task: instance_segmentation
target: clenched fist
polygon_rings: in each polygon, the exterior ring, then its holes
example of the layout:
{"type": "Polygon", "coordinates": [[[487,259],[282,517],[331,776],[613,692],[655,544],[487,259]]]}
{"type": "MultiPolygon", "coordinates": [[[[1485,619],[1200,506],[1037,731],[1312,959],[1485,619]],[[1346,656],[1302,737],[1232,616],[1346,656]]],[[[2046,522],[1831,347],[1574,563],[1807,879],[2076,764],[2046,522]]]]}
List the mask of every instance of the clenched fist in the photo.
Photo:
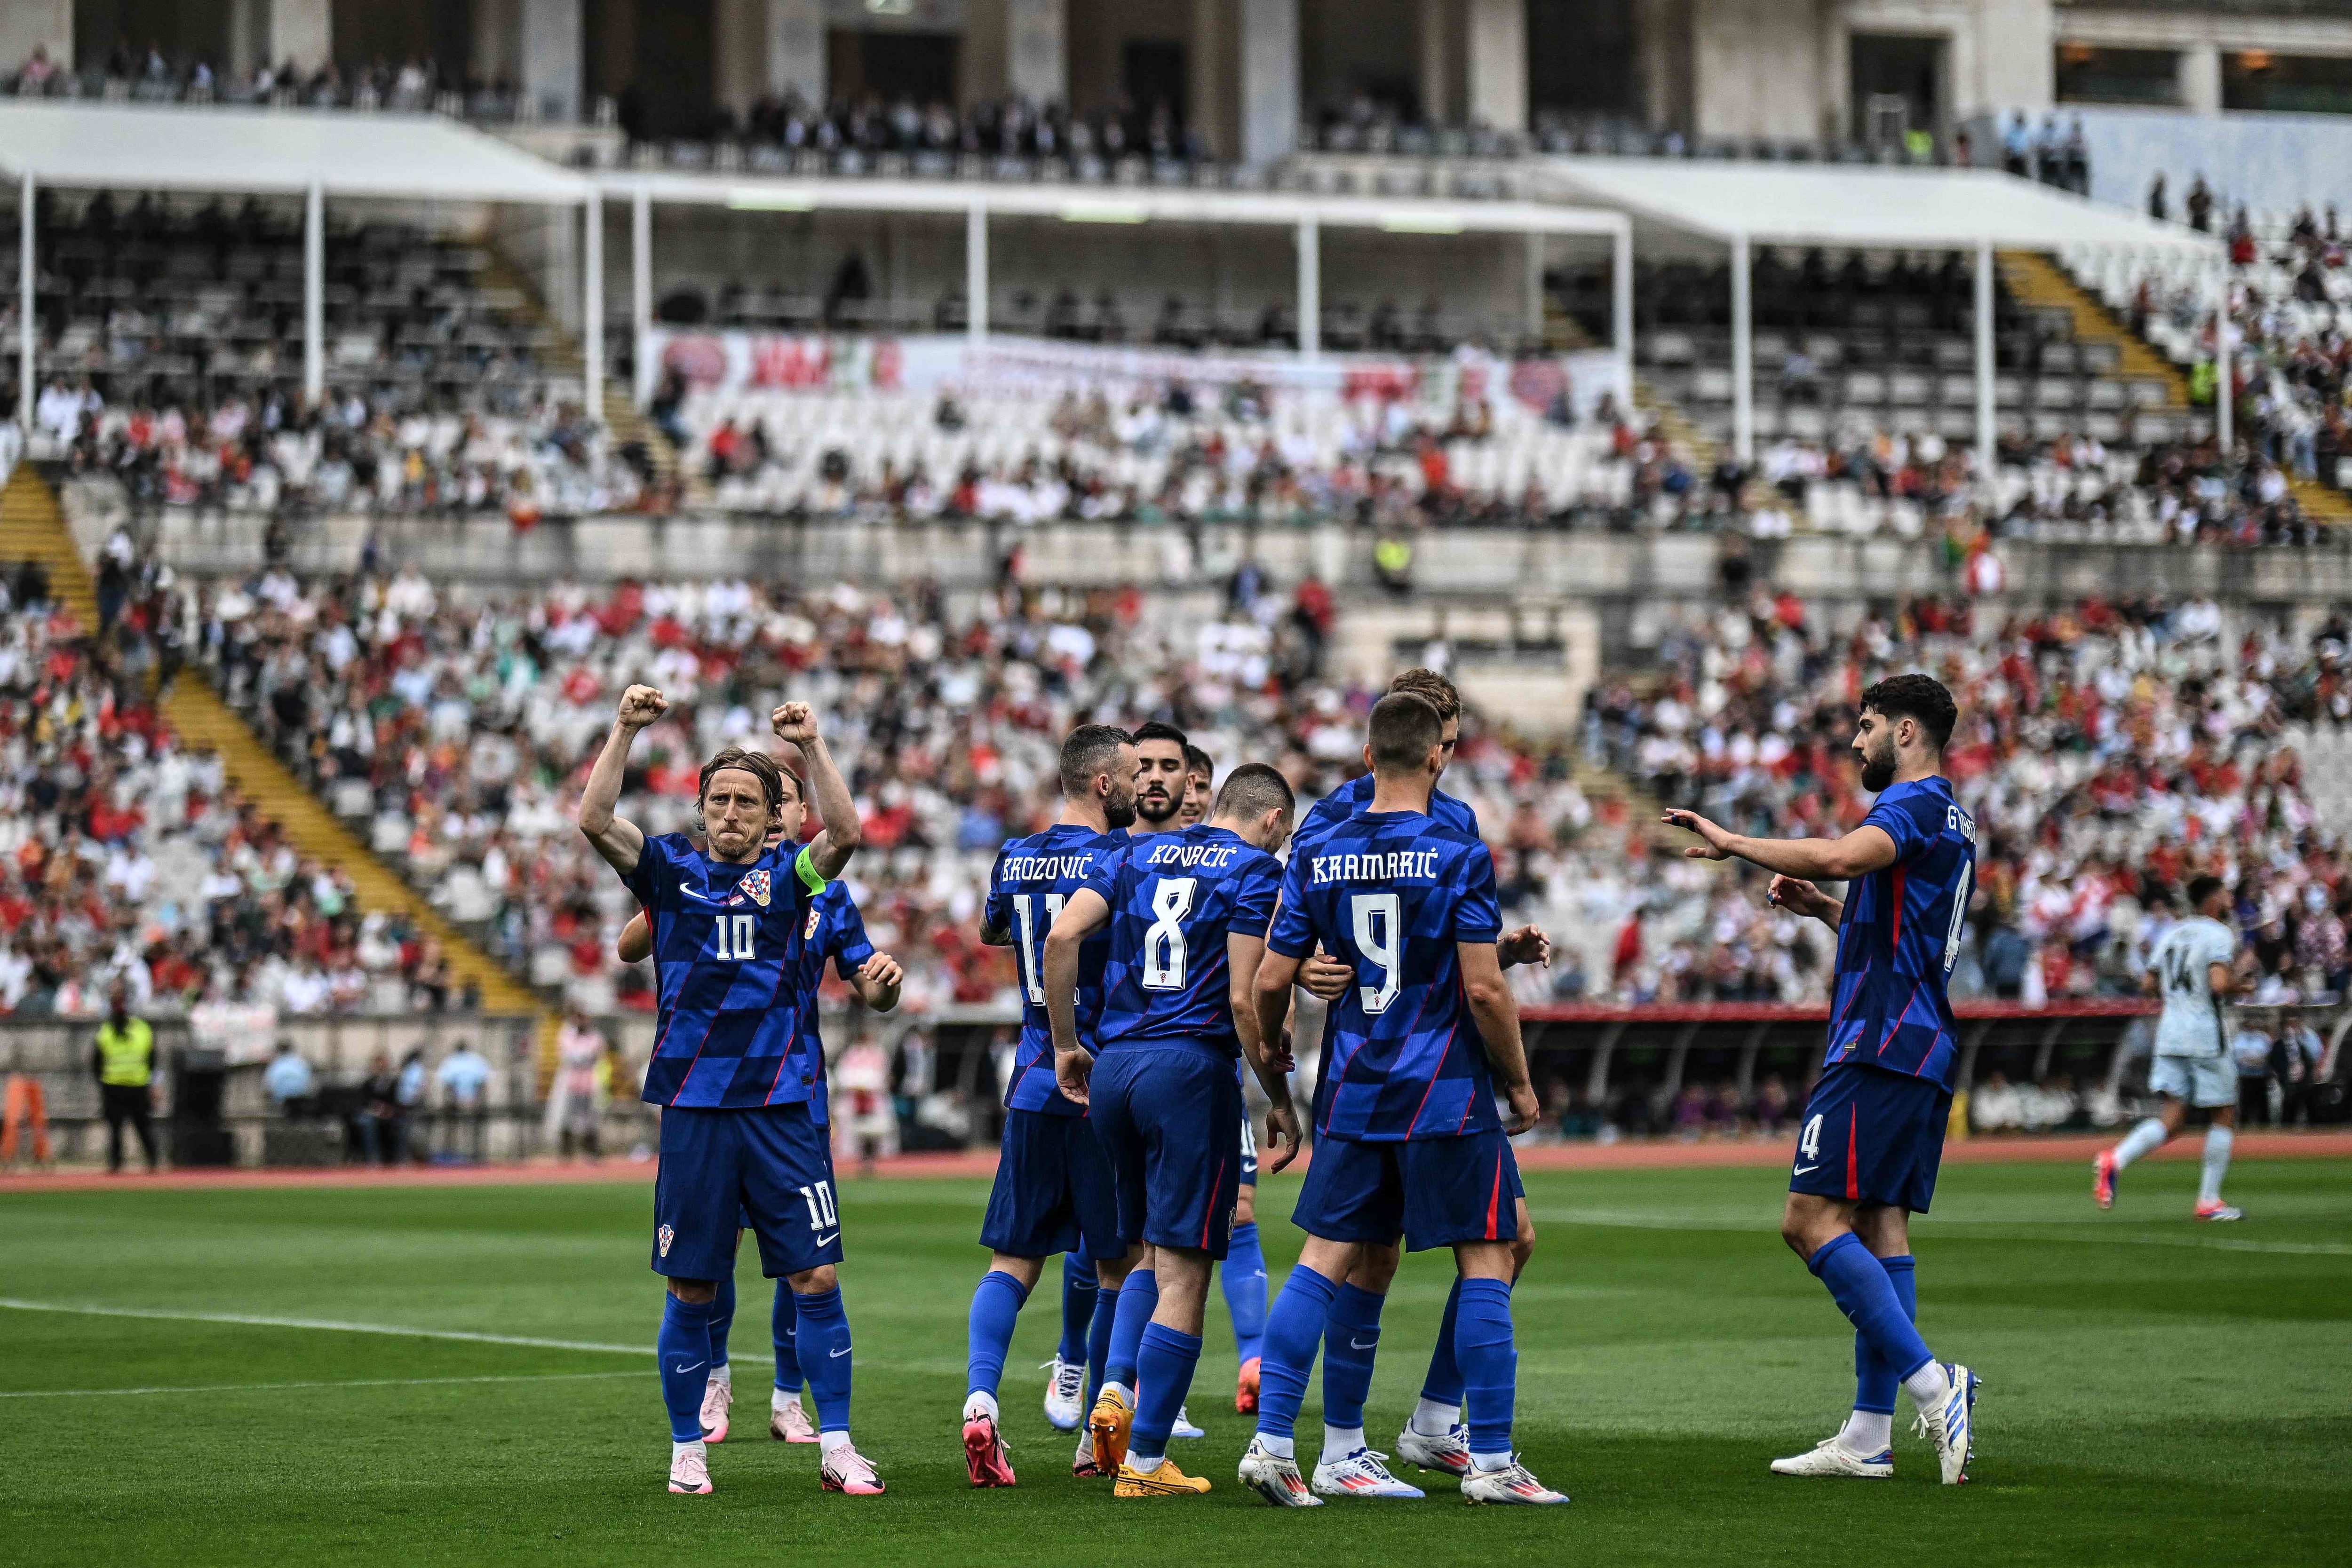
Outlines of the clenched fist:
{"type": "Polygon", "coordinates": [[[772,730],[778,738],[798,745],[807,745],[818,737],[818,727],[814,711],[809,704],[799,702],[785,702],[772,712],[772,730]]]}
{"type": "Polygon", "coordinates": [[[632,685],[622,694],[617,711],[617,722],[630,730],[640,730],[659,720],[667,712],[668,706],[667,698],[658,689],[641,685],[632,685]]]}

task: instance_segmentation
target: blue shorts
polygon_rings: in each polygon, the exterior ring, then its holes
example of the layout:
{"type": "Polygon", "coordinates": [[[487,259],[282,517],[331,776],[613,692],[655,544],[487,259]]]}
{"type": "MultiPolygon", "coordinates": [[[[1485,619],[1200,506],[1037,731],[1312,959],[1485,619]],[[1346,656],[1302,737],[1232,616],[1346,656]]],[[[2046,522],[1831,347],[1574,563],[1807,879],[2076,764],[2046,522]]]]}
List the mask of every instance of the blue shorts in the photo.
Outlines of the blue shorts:
{"type": "Polygon", "coordinates": [[[1953,1096],[1935,1082],[1855,1062],[1839,1062],[1824,1069],[1805,1103],[1789,1191],[1927,1211],[1935,1188],[1953,1096]]]}
{"type": "Polygon", "coordinates": [[[1001,1154],[980,1239],[992,1251],[1025,1260],[1083,1250],[1088,1258],[1114,1259],[1122,1255],[1116,1190],[1110,1166],[1086,1117],[1013,1108],[1007,1113],[1001,1154]]]}
{"type": "Polygon", "coordinates": [[[666,1108],[660,1117],[660,1160],[656,1179],[653,1270],[670,1278],[715,1281],[732,1274],[739,1228],[748,1226],[757,1237],[765,1277],[777,1278],[841,1260],[842,1250],[829,1141],[801,1103],[754,1109],[666,1108]]]}
{"type": "Polygon", "coordinates": [[[1092,1071],[1089,1118],[1114,1173],[1120,1241],[1203,1250],[1218,1260],[1226,1255],[1238,1189],[1240,1154],[1234,1131],[1244,1110],[1230,1051],[1222,1045],[1180,1040],[1117,1044],[1099,1056],[1092,1071]]]}
{"type": "Polygon", "coordinates": [[[1514,1240],[1517,1236],[1517,1198],[1522,1191],[1516,1158],[1507,1140],[1499,1130],[1425,1140],[1369,1142],[1326,1136],[1318,1141],[1292,1221],[1310,1235],[1328,1240],[1388,1245],[1402,1236],[1409,1251],[1480,1240],[1514,1240]]]}

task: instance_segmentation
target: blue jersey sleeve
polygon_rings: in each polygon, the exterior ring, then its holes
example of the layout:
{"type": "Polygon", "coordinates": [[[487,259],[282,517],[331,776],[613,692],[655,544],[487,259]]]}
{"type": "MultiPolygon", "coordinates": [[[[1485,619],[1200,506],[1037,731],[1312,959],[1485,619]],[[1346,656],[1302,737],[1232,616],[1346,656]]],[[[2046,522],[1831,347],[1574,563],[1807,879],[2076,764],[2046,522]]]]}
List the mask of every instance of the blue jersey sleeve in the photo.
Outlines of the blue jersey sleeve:
{"type": "Polygon", "coordinates": [[[635,868],[621,875],[625,883],[650,913],[661,890],[672,884],[677,880],[677,845],[687,842],[678,835],[665,834],[646,837],[635,868]]]}
{"type": "Polygon", "coordinates": [[[845,894],[829,924],[827,948],[834,959],[838,975],[845,980],[854,979],[858,970],[876,952],[866,934],[859,909],[845,894]]]}
{"type": "Polygon", "coordinates": [[[1482,839],[1476,814],[1467,803],[1441,790],[1433,792],[1431,815],[1442,824],[1458,831],[1474,839],[1482,839]]]}
{"type": "Polygon", "coordinates": [[[1007,856],[1013,841],[1010,841],[1001,849],[992,867],[982,911],[982,925],[992,931],[1005,931],[1011,928],[1011,913],[1003,888],[1003,875],[1007,856]]]}
{"type": "Polygon", "coordinates": [[[1295,850],[1281,882],[1279,911],[1266,937],[1269,950],[1285,957],[1300,958],[1313,950],[1316,941],[1307,905],[1306,877],[1308,856],[1303,848],[1295,850]]]}
{"type": "Polygon", "coordinates": [[[1876,827],[1886,832],[1895,844],[1897,862],[1906,862],[1916,856],[1933,839],[1935,829],[1918,819],[1921,808],[1940,811],[1940,803],[1931,796],[1907,794],[1896,800],[1883,794],[1861,825],[1876,827]]]}
{"type": "Polygon", "coordinates": [[[1273,919],[1283,880],[1283,864],[1263,852],[1255,853],[1237,876],[1232,897],[1232,913],[1227,925],[1228,935],[1264,937],[1273,919]]]}
{"type": "Polygon", "coordinates": [[[1453,918],[1454,938],[1457,942],[1484,942],[1496,940],[1502,929],[1495,869],[1491,852],[1482,844],[1468,845],[1456,869],[1453,890],[1453,918]]]}
{"type": "Polygon", "coordinates": [[[1118,907],[1118,889],[1119,874],[1128,862],[1128,851],[1123,847],[1117,851],[1103,855],[1097,860],[1081,885],[1082,890],[1095,892],[1115,914],[1118,907]]]}

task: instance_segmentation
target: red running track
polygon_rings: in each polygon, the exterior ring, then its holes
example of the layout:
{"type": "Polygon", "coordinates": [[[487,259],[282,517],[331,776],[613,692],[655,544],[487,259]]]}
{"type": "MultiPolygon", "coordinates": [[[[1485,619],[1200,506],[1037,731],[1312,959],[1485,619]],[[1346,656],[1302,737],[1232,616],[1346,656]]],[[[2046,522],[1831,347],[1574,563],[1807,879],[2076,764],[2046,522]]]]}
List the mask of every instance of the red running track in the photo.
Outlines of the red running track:
{"type": "MultiPolygon", "coordinates": [[[[82,1192],[131,1189],[239,1190],[297,1187],[428,1187],[650,1181],[655,1163],[620,1159],[597,1164],[543,1162],[382,1169],[359,1166],[301,1170],[198,1169],[112,1176],[91,1170],[0,1174],[0,1194],[82,1192]]],[[[1790,1145],[1771,1142],[1664,1142],[1541,1146],[1519,1151],[1522,1168],[1544,1171],[1736,1167],[1774,1168],[1788,1163],[1790,1145]]],[[[2108,1140],[2079,1136],[1970,1139],[1947,1145],[1946,1163],[2086,1163],[2108,1140]]],[[[2352,1132],[2240,1134],[2233,1155],[2240,1158],[2352,1158],[2352,1132]]],[[[905,1155],[881,1163],[873,1174],[885,1178],[966,1177],[992,1175],[997,1159],[993,1153],[905,1155]]],[[[2191,1134],[2175,1140],[2149,1158],[2191,1160],[2200,1156],[2202,1138],[2191,1134]]]]}

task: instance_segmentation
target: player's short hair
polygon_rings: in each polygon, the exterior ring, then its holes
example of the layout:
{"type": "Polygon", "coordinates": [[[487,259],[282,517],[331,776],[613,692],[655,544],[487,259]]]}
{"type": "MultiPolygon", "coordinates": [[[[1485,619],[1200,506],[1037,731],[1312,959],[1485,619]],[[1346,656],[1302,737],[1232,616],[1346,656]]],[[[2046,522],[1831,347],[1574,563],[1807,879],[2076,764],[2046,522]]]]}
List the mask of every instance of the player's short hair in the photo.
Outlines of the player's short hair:
{"type": "Polygon", "coordinates": [[[1420,693],[1412,691],[1392,691],[1374,704],[1369,718],[1368,739],[1375,769],[1409,770],[1423,765],[1432,748],[1440,744],[1444,724],[1437,706],[1420,693]]]}
{"type": "Polygon", "coordinates": [[[1462,697],[1454,685],[1442,674],[1425,667],[1416,667],[1399,674],[1389,685],[1388,693],[1411,693],[1420,695],[1434,707],[1442,722],[1459,718],[1462,711],[1462,697]]]}
{"type": "Polygon", "coordinates": [[[1147,721],[1132,731],[1132,743],[1139,746],[1150,741],[1171,741],[1181,750],[1189,747],[1190,743],[1184,732],[1171,724],[1156,719],[1147,721]]]}
{"type": "Polygon", "coordinates": [[[2200,908],[2205,902],[2226,885],[2220,877],[2207,873],[2193,877],[2187,885],[2186,894],[2189,907],[2193,911],[2200,908]]]}
{"type": "Polygon", "coordinates": [[[1231,773],[1216,795],[1213,815],[1246,821],[1276,810],[1290,811],[1295,806],[1295,794],[1286,779],[1276,768],[1263,763],[1246,763],[1231,773]]]}
{"type": "Polygon", "coordinates": [[[720,770],[734,768],[749,771],[760,780],[766,803],[772,811],[782,804],[783,768],[772,755],[731,745],[713,756],[701,768],[697,799],[698,810],[706,799],[711,779],[720,770]]]}
{"type": "Polygon", "coordinates": [[[1199,775],[1204,778],[1213,779],[1215,769],[1213,760],[1203,749],[1188,742],[1182,747],[1187,773],[1199,775]]]}
{"type": "Polygon", "coordinates": [[[1939,754],[1946,747],[1957,722],[1957,702],[1944,684],[1925,674],[1911,673],[1887,677],[1867,687],[1860,695],[1859,708],[1874,711],[1888,718],[1911,717],[1921,725],[1939,754]]]}
{"type": "Polygon", "coordinates": [[[1125,730],[1108,725],[1090,724],[1078,727],[1067,736],[1059,752],[1058,769],[1062,789],[1067,798],[1089,794],[1094,778],[1113,768],[1119,747],[1131,745],[1134,738],[1125,730]]]}

